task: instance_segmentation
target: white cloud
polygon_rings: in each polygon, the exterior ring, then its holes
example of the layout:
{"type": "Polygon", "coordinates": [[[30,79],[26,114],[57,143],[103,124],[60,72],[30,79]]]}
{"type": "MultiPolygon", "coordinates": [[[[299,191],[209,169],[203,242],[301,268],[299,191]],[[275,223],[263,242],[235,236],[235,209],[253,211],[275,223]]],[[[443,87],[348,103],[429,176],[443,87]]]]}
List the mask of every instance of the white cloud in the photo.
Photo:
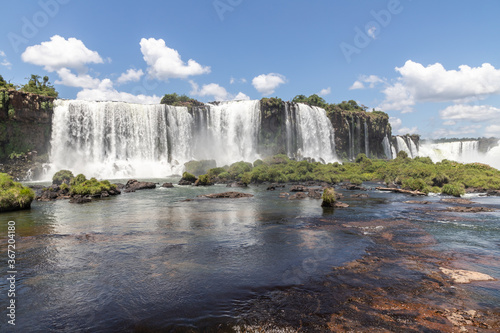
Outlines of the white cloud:
{"type": "Polygon", "coordinates": [[[77,94],[77,99],[82,100],[88,100],[93,101],[97,100],[102,101],[120,101],[132,103],[143,104],[156,104],[160,103],[161,98],[155,95],[151,96],[143,95],[144,94],[134,95],[126,92],[122,92],[115,90],[117,89],[112,88],[112,84],[107,83],[108,79],[105,79],[100,87],[93,89],[84,89],[77,94]]]}
{"type": "Polygon", "coordinates": [[[190,83],[192,87],[190,94],[197,96],[203,96],[201,97],[209,96],[213,96],[215,101],[223,101],[231,99],[230,94],[226,90],[226,89],[217,84],[213,83],[207,84],[208,85],[203,85],[201,89],[200,89],[198,84],[191,80],[190,83]]]}
{"type": "Polygon", "coordinates": [[[241,92],[239,92],[234,98],[233,100],[250,100],[250,97],[245,94],[241,92]]]}
{"type": "Polygon", "coordinates": [[[44,69],[50,72],[56,71],[63,68],[68,68],[75,69],[80,72],[85,71],[85,65],[91,63],[103,63],[103,60],[99,54],[95,51],[89,50],[82,41],[75,38],[70,38],[66,39],[58,35],[53,35],[49,41],[36,45],[27,47],[21,56],[22,60],[25,62],[37,65],[44,66],[44,69]]]}
{"type": "Polygon", "coordinates": [[[495,137],[500,138],[500,125],[491,125],[485,128],[485,136],[490,137],[495,137]]]}
{"type": "Polygon", "coordinates": [[[331,87],[327,87],[329,88],[322,89],[318,94],[320,96],[325,96],[331,94],[331,87]]]}
{"type": "Polygon", "coordinates": [[[71,72],[69,68],[60,68],[57,72],[61,80],[56,80],[55,83],[73,87],[78,87],[91,89],[92,88],[97,88],[101,84],[101,80],[94,78],[87,74],[82,74],[76,75],[71,72]]]}
{"type": "Polygon", "coordinates": [[[263,95],[268,95],[272,94],[279,85],[286,83],[286,77],[280,74],[274,73],[267,74],[262,74],[252,79],[252,84],[256,90],[260,92],[263,95]]]}
{"type": "Polygon", "coordinates": [[[457,137],[463,136],[468,134],[472,134],[477,135],[477,131],[483,126],[480,125],[471,125],[467,126],[462,126],[458,128],[448,129],[444,129],[442,128],[435,130],[432,136],[435,138],[453,137],[457,137]]]}
{"type": "Polygon", "coordinates": [[[400,118],[394,117],[389,117],[389,121],[393,130],[395,130],[399,129],[402,125],[402,120],[400,118]]]}
{"type": "Polygon", "coordinates": [[[0,52],[0,65],[3,66],[8,67],[6,68],[11,69],[11,65],[12,65],[8,60],[6,54],[1,49],[0,52]]]}
{"type": "Polygon", "coordinates": [[[458,104],[449,106],[443,110],[440,111],[440,118],[448,120],[462,120],[476,122],[480,122],[494,120],[500,120],[500,109],[492,106],[484,105],[470,105],[458,104]]]}
{"type": "Polygon", "coordinates": [[[448,126],[452,126],[456,125],[456,121],[450,120],[448,121],[443,122],[443,125],[448,126]]]}
{"type": "Polygon", "coordinates": [[[358,80],[353,83],[353,84],[349,89],[349,90],[364,89],[365,87],[363,83],[360,81],[358,80]]]}
{"type": "Polygon", "coordinates": [[[151,38],[148,39],[142,38],[140,42],[141,50],[144,59],[148,66],[148,74],[153,78],[163,80],[167,80],[170,78],[186,78],[190,76],[205,74],[210,72],[210,67],[201,65],[192,59],[189,59],[187,63],[183,62],[179,53],[174,49],[167,47],[164,40],[151,38]]]}
{"type": "Polygon", "coordinates": [[[136,82],[140,80],[140,79],[144,74],[145,73],[141,70],[143,69],[136,70],[132,69],[128,69],[125,73],[122,73],[116,82],[119,84],[123,84],[129,82],[136,82]]]}
{"type": "Polygon", "coordinates": [[[401,75],[394,84],[383,90],[386,98],[382,104],[384,109],[411,112],[411,107],[419,102],[441,102],[450,101],[461,102],[482,99],[490,95],[495,95],[500,94],[500,69],[496,69],[490,64],[486,63],[481,65],[481,67],[472,67],[465,65],[459,66],[459,70],[446,70],[439,62],[425,67],[421,64],[408,60],[403,66],[395,69],[401,75]]]}
{"type": "Polygon", "coordinates": [[[236,79],[233,77],[231,77],[230,80],[230,84],[239,83],[245,83],[248,81],[244,78],[238,79],[236,79]]]}
{"type": "Polygon", "coordinates": [[[368,83],[369,84],[369,88],[374,88],[378,83],[382,83],[386,81],[385,80],[375,75],[368,75],[370,76],[365,75],[361,75],[353,84],[349,89],[351,90],[360,89],[364,89],[365,87],[364,83],[368,83]]]}
{"type": "Polygon", "coordinates": [[[371,26],[367,31],[367,33],[372,39],[376,39],[376,37],[377,33],[376,35],[377,30],[375,26],[371,26]]]}
{"type": "Polygon", "coordinates": [[[235,80],[232,76],[230,79],[230,84],[234,84],[235,82],[235,80]]]}
{"type": "Polygon", "coordinates": [[[418,127],[414,126],[416,127],[408,128],[410,127],[404,127],[397,130],[397,133],[400,135],[409,134],[413,134],[418,133],[418,127]]]}

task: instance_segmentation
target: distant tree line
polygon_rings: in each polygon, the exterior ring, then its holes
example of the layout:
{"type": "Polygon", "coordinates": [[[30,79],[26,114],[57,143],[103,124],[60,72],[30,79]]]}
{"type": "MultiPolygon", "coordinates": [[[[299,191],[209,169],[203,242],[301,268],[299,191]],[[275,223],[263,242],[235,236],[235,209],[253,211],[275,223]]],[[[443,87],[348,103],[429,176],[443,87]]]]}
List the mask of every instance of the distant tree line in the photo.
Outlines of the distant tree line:
{"type": "Polygon", "coordinates": [[[54,87],[49,81],[49,76],[40,77],[42,76],[32,74],[27,84],[20,86],[15,85],[9,82],[6,82],[4,78],[0,74],[0,90],[16,90],[24,92],[36,94],[44,96],[49,96],[57,98],[58,94],[54,87]]]}

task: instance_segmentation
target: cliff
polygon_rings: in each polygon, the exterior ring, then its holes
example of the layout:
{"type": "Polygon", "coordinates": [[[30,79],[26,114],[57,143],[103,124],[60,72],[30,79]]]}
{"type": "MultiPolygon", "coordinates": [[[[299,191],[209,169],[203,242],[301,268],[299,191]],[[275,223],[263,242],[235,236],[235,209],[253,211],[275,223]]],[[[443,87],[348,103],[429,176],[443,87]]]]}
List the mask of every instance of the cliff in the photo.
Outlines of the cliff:
{"type": "MultiPolygon", "coordinates": [[[[54,97],[43,96],[12,90],[8,91],[2,90],[0,96],[0,172],[5,172],[17,178],[21,179],[21,175],[26,174],[34,162],[42,162],[47,159],[47,155],[50,143],[52,123],[53,105],[54,97]]],[[[41,172],[41,170],[33,171],[31,172],[41,172]]]]}

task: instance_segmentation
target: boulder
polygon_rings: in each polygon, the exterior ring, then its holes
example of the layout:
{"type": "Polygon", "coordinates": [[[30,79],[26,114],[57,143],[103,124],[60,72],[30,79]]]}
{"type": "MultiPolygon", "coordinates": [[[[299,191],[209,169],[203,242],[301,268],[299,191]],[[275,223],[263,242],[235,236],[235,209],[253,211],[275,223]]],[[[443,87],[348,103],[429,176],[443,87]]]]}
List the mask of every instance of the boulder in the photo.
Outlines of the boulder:
{"type": "Polygon", "coordinates": [[[152,189],[156,188],[156,183],[152,182],[140,182],[134,179],[130,179],[127,183],[124,188],[124,192],[128,193],[129,192],[134,192],[138,190],[148,189],[152,189]]]}
{"type": "Polygon", "coordinates": [[[349,206],[348,204],[341,202],[337,202],[339,201],[335,202],[334,207],[337,208],[348,208],[349,206]]]}
{"type": "Polygon", "coordinates": [[[269,186],[269,188],[268,186],[266,190],[270,191],[274,191],[276,189],[275,186],[269,186]]]}
{"type": "Polygon", "coordinates": [[[303,185],[294,185],[290,187],[290,191],[293,192],[308,192],[309,190],[308,188],[303,185]]]}
{"type": "Polygon", "coordinates": [[[71,203],[75,203],[80,204],[87,203],[92,201],[92,198],[88,196],[86,196],[76,195],[72,197],[69,202],[71,203]]]}
{"type": "Polygon", "coordinates": [[[404,201],[404,203],[411,204],[431,204],[431,202],[429,201],[424,201],[414,200],[410,200],[408,201],[404,201]]]}
{"type": "Polygon", "coordinates": [[[332,188],[327,188],[323,190],[322,198],[323,200],[321,206],[324,207],[336,207],[335,205],[336,201],[335,190],[332,188]]]}
{"type": "Polygon", "coordinates": [[[183,186],[192,185],[193,183],[193,182],[182,179],[181,179],[178,184],[179,185],[183,186]]]}
{"type": "Polygon", "coordinates": [[[446,211],[452,212],[471,213],[487,212],[491,212],[495,211],[494,209],[486,207],[469,207],[461,206],[457,206],[455,207],[450,207],[446,208],[446,211]]]}
{"type": "Polygon", "coordinates": [[[13,181],[9,175],[4,173],[0,173],[0,212],[3,212],[19,210],[30,209],[33,200],[35,196],[35,194],[33,190],[18,183],[13,181]]]}
{"type": "Polygon", "coordinates": [[[441,202],[458,204],[465,205],[475,204],[474,203],[474,202],[470,200],[461,198],[444,198],[446,199],[441,199],[441,202]]]}
{"type": "Polygon", "coordinates": [[[289,200],[305,199],[307,196],[308,195],[304,192],[298,192],[294,194],[289,196],[288,199],[289,200]]]}
{"type": "Polygon", "coordinates": [[[199,195],[196,197],[205,198],[209,198],[213,199],[222,198],[238,198],[253,197],[254,195],[246,193],[236,192],[231,192],[233,191],[229,192],[217,193],[213,194],[199,195]]]}
{"type": "Polygon", "coordinates": [[[366,198],[370,197],[366,194],[362,193],[360,194],[354,194],[349,197],[353,198],[366,198]]]}
{"type": "Polygon", "coordinates": [[[242,182],[231,182],[226,185],[226,187],[239,187],[241,188],[248,187],[247,184],[246,184],[242,182]]]}
{"type": "Polygon", "coordinates": [[[172,188],[174,187],[172,183],[165,183],[160,187],[168,188],[172,188]]]}
{"type": "Polygon", "coordinates": [[[285,198],[289,196],[290,196],[290,194],[286,192],[281,192],[279,196],[281,198],[285,198]]]}
{"type": "Polygon", "coordinates": [[[308,193],[308,197],[315,199],[321,199],[322,197],[322,193],[318,190],[310,190],[308,193]]]}

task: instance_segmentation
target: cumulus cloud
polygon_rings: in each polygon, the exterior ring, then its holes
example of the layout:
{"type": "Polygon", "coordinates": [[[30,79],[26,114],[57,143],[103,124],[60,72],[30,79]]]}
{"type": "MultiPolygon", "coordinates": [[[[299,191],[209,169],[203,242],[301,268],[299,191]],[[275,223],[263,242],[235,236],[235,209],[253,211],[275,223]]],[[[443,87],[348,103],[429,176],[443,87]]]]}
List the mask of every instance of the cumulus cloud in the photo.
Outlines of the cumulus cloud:
{"type": "Polygon", "coordinates": [[[82,74],[76,75],[72,73],[70,69],[66,68],[60,68],[57,72],[61,80],[56,80],[55,83],[73,87],[90,88],[97,88],[101,84],[101,80],[94,78],[87,74],[82,74]]]}
{"type": "Polygon", "coordinates": [[[488,96],[500,94],[500,69],[495,69],[492,65],[487,63],[483,64],[479,67],[472,67],[465,65],[459,66],[459,70],[446,70],[439,62],[425,67],[421,64],[409,60],[401,67],[395,69],[401,75],[394,83],[382,91],[386,96],[382,106],[387,110],[399,110],[411,112],[412,106],[419,102],[443,102],[450,101],[461,102],[482,99],[488,96]]]}
{"type": "Polygon", "coordinates": [[[68,68],[75,69],[80,72],[85,71],[85,65],[91,63],[103,63],[103,60],[98,53],[87,48],[82,41],[75,38],[70,38],[66,39],[58,35],[55,35],[50,38],[50,41],[44,42],[38,45],[30,46],[22,53],[21,57],[23,61],[32,64],[42,66],[49,72],[57,71],[63,68],[68,68]]]}
{"type": "Polygon", "coordinates": [[[250,97],[245,94],[241,92],[240,92],[232,99],[235,100],[250,100],[250,97]]]}
{"type": "Polygon", "coordinates": [[[483,126],[480,125],[470,125],[466,126],[462,126],[457,128],[449,129],[444,129],[442,128],[435,130],[432,136],[435,138],[452,137],[463,136],[468,134],[472,134],[477,135],[477,131],[483,126]]]}
{"type": "Polygon", "coordinates": [[[214,83],[206,84],[208,85],[203,85],[201,89],[200,89],[198,84],[193,81],[189,81],[192,87],[191,93],[192,95],[205,97],[206,96],[212,96],[215,101],[223,101],[231,99],[229,94],[224,87],[214,83]]]}
{"type": "Polygon", "coordinates": [[[1,49],[0,52],[0,65],[3,66],[8,67],[6,68],[11,69],[11,65],[12,65],[8,60],[6,55],[1,49]]]}
{"type": "Polygon", "coordinates": [[[263,95],[269,95],[274,93],[275,89],[282,84],[286,83],[286,77],[280,74],[274,73],[267,74],[262,74],[252,79],[252,84],[256,90],[260,92],[263,95]]]}
{"type": "Polygon", "coordinates": [[[394,117],[389,117],[389,121],[391,125],[393,133],[399,134],[400,135],[416,133],[418,132],[418,127],[415,126],[410,128],[411,127],[402,127],[402,121],[400,118],[394,117]]]}
{"type": "Polygon", "coordinates": [[[125,92],[120,92],[113,88],[110,80],[105,79],[98,88],[92,89],[84,89],[77,94],[77,99],[81,100],[100,101],[120,101],[132,103],[143,104],[156,104],[160,103],[161,98],[155,95],[149,96],[143,94],[135,95],[125,92]]]}
{"type": "Polygon", "coordinates": [[[484,105],[471,105],[458,104],[449,106],[443,110],[440,111],[440,118],[447,120],[462,120],[476,122],[480,122],[492,120],[500,120],[500,109],[492,106],[484,105]]]}
{"type": "Polygon", "coordinates": [[[322,89],[318,94],[320,96],[325,96],[331,94],[331,87],[327,87],[329,88],[322,89]]]}
{"type": "Polygon", "coordinates": [[[233,77],[231,77],[230,80],[230,84],[241,83],[245,83],[248,81],[244,78],[238,79],[236,79],[233,77]]]}
{"type": "Polygon", "coordinates": [[[365,83],[369,84],[369,88],[374,88],[378,83],[382,83],[386,81],[385,80],[375,75],[361,75],[353,84],[349,89],[351,90],[362,89],[366,88],[365,83]]]}
{"type": "Polygon", "coordinates": [[[491,125],[485,128],[485,136],[490,137],[495,137],[500,138],[500,125],[491,125]]]}
{"type": "Polygon", "coordinates": [[[129,82],[136,82],[140,80],[140,79],[144,74],[145,73],[141,70],[143,69],[136,70],[132,69],[128,69],[125,73],[122,73],[116,82],[119,84],[123,84],[129,82]]]}
{"type": "Polygon", "coordinates": [[[190,76],[205,74],[210,72],[210,67],[201,65],[192,59],[188,60],[187,64],[182,60],[180,54],[174,49],[167,47],[164,40],[151,38],[147,39],[143,38],[140,42],[141,50],[144,59],[148,66],[148,74],[153,78],[163,80],[167,80],[171,78],[186,78],[190,76]]]}

